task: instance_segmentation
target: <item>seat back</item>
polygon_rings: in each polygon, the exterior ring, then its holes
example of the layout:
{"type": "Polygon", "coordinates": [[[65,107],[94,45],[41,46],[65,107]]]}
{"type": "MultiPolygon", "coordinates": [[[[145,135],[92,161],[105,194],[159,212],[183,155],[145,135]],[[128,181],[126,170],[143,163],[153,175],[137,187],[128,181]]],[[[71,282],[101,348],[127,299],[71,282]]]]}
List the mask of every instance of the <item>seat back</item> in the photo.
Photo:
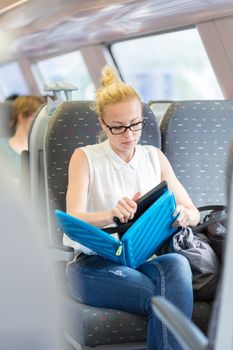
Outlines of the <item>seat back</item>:
{"type": "Polygon", "coordinates": [[[10,123],[12,118],[12,107],[13,103],[10,101],[6,101],[1,103],[0,104],[0,138],[4,137],[8,137],[12,136],[13,132],[14,132],[13,128],[10,127],[10,123]]]}
{"type": "Polygon", "coordinates": [[[174,101],[169,100],[157,101],[153,100],[148,103],[149,107],[150,107],[154,114],[158,124],[160,125],[165,114],[168,109],[174,101]]]}
{"type": "Polygon", "coordinates": [[[44,218],[46,218],[45,203],[44,175],[44,171],[43,166],[44,166],[42,154],[43,154],[43,144],[45,131],[47,127],[48,121],[50,117],[48,114],[48,108],[46,103],[38,109],[32,122],[28,134],[28,150],[22,152],[21,158],[20,177],[20,189],[22,194],[25,199],[25,203],[31,207],[34,211],[38,213],[38,220],[41,224],[42,222],[46,225],[44,218]]]}
{"type": "Polygon", "coordinates": [[[212,204],[226,204],[225,191],[225,184],[226,180],[225,171],[226,158],[230,140],[233,132],[233,100],[206,101],[190,101],[176,102],[171,105],[165,115],[161,123],[162,143],[162,149],[170,161],[177,176],[188,192],[196,206],[212,204]]]}
{"type": "MultiPolygon", "coordinates": [[[[45,152],[45,171],[47,202],[47,209],[51,242],[59,238],[58,234],[52,233],[57,231],[57,226],[55,222],[53,213],[56,208],[65,211],[65,199],[67,187],[68,164],[71,156],[75,148],[81,147],[90,144],[97,143],[101,129],[99,125],[97,116],[93,108],[93,101],[72,101],[65,102],[58,108],[51,119],[47,130],[44,148],[45,152]]],[[[161,147],[161,142],[160,131],[152,111],[146,104],[143,104],[143,117],[146,121],[145,128],[142,130],[141,143],[153,145],[157,147],[161,147]]]]}
{"type": "Polygon", "coordinates": [[[159,297],[154,297],[152,300],[153,309],[155,313],[174,335],[183,347],[188,350],[214,350],[212,349],[219,350],[221,349],[232,350],[233,346],[233,335],[232,331],[233,317],[232,291],[233,285],[232,271],[233,257],[233,171],[233,143],[232,140],[229,148],[228,146],[226,168],[226,183],[227,193],[228,215],[227,233],[225,243],[223,266],[222,266],[220,279],[211,316],[208,334],[208,338],[176,308],[176,307],[163,298],[159,297]]]}
{"type": "Polygon", "coordinates": [[[57,106],[64,101],[60,99],[54,101],[48,96],[46,105],[45,103],[38,109],[32,122],[28,134],[28,151],[22,152],[21,161],[20,188],[27,202],[32,207],[34,211],[38,213],[38,219],[45,229],[47,228],[47,220],[45,201],[44,167],[43,154],[44,138],[48,123],[48,122],[57,106]]]}
{"type": "MultiPolygon", "coordinates": [[[[45,193],[44,186],[44,172],[43,151],[44,137],[50,116],[48,113],[48,107],[46,103],[38,112],[32,123],[29,135],[29,177],[30,191],[29,195],[30,203],[34,208],[35,211],[39,208],[44,208],[45,193]]],[[[46,212],[44,210],[43,215],[40,215],[41,218],[46,216],[46,212]]]]}

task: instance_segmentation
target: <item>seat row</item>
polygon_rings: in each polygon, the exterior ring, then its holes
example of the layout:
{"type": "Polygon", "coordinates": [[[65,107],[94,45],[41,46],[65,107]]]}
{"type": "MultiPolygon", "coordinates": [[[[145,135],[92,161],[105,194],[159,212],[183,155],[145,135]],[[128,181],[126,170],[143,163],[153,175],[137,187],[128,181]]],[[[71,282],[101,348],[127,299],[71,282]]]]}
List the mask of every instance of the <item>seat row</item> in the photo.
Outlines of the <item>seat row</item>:
{"type": "MultiPolygon", "coordinates": [[[[169,159],[176,174],[187,190],[197,206],[208,204],[225,204],[225,167],[229,144],[233,134],[233,100],[226,101],[187,101],[171,103],[159,124],[151,109],[147,104],[143,104],[143,117],[146,121],[146,125],[142,132],[141,143],[153,145],[162,149],[169,159]]],[[[69,159],[75,148],[98,142],[98,137],[100,129],[97,117],[93,109],[93,101],[66,101],[56,108],[55,112],[50,113],[46,104],[41,110],[33,122],[29,136],[29,152],[24,152],[22,165],[28,169],[30,205],[40,214],[42,231],[47,235],[49,245],[58,248],[53,250],[56,259],[64,262],[59,265],[64,274],[65,269],[65,260],[69,260],[72,256],[72,251],[62,247],[62,235],[57,229],[53,213],[55,209],[65,210],[65,200],[69,159]]],[[[115,349],[120,347],[130,349],[146,349],[145,344],[147,321],[144,317],[115,310],[90,307],[73,300],[65,289],[62,299],[65,307],[66,320],[64,327],[66,336],[77,349],[89,349],[93,347],[97,349],[115,349]]],[[[194,303],[193,321],[206,333],[211,309],[211,302],[199,301],[194,303]]],[[[65,287],[65,275],[63,284],[65,287]]]]}

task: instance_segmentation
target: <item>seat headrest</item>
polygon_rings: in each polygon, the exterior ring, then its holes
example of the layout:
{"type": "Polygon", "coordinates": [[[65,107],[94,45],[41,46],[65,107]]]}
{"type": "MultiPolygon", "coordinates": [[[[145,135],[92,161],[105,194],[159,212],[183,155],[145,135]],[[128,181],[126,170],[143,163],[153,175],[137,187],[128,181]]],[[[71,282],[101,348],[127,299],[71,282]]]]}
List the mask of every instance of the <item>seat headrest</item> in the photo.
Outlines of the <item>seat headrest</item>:
{"type": "Polygon", "coordinates": [[[13,103],[10,101],[6,101],[1,103],[0,104],[0,137],[8,137],[12,135],[13,134],[13,130],[10,126],[10,122],[12,117],[12,109],[13,103]]]}

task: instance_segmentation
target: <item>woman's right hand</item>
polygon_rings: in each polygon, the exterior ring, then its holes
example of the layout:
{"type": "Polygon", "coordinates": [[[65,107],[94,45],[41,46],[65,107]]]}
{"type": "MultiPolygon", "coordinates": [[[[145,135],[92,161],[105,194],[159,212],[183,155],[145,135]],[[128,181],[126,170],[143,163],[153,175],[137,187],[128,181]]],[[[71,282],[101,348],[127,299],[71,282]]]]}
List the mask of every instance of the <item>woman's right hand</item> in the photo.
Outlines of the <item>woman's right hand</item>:
{"type": "Polygon", "coordinates": [[[112,216],[112,221],[114,217],[120,218],[118,219],[122,222],[120,223],[126,223],[130,220],[133,219],[135,213],[137,209],[137,205],[136,200],[140,198],[141,197],[141,193],[139,192],[137,192],[131,199],[127,197],[123,197],[122,199],[118,201],[116,205],[112,210],[111,212],[112,216]]]}

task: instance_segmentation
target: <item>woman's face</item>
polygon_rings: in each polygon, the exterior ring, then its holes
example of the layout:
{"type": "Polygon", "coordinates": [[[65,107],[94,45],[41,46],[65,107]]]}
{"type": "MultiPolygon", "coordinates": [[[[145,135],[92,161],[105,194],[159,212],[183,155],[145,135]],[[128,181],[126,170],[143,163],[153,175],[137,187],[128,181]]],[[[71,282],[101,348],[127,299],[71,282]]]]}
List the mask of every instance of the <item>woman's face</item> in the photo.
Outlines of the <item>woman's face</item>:
{"type": "Polygon", "coordinates": [[[142,120],[142,109],[140,101],[138,99],[134,99],[126,102],[121,102],[113,104],[107,105],[104,110],[104,114],[103,118],[100,122],[101,126],[107,135],[110,144],[112,148],[123,160],[128,161],[133,157],[135,145],[137,144],[140,138],[141,134],[141,130],[135,130],[142,128],[142,124],[140,123],[142,120]],[[124,126],[132,126],[133,131],[128,128],[124,133],[124,126]]]}

